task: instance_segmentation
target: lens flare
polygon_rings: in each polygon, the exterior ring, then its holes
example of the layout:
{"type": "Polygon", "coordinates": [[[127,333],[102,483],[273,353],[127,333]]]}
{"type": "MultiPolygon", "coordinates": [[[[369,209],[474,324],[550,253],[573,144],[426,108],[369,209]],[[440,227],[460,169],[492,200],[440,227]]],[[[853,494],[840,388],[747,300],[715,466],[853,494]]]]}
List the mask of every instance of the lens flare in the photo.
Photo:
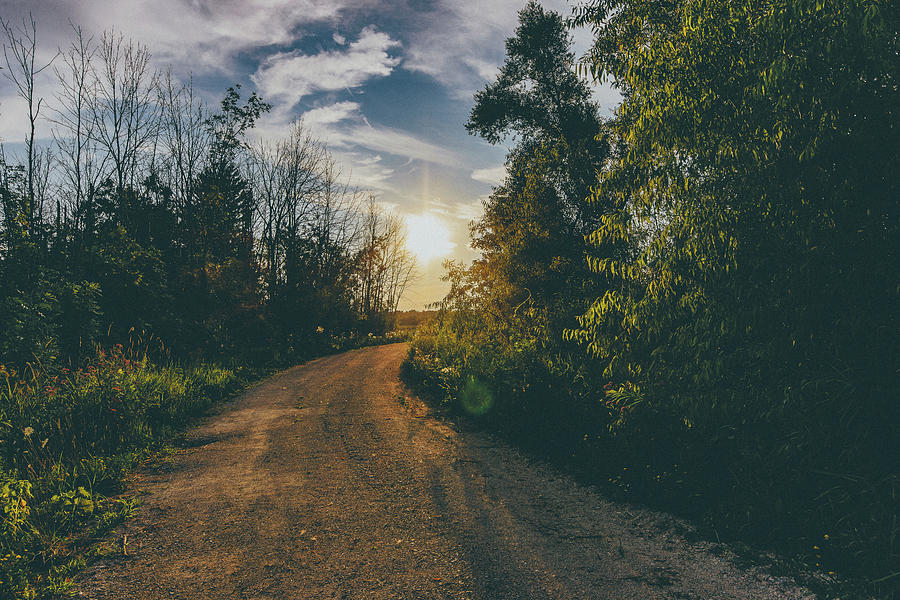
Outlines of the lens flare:
{"type": "Polygon", "coordinates": [[[464,409],[469,413],[473,415],[482,415],[488,412],[492,408],[494,401],[492,392],[487,385],[477,380],[473,377],[469,377],[464,386],[460,396],[460,401],[464,409]]]}

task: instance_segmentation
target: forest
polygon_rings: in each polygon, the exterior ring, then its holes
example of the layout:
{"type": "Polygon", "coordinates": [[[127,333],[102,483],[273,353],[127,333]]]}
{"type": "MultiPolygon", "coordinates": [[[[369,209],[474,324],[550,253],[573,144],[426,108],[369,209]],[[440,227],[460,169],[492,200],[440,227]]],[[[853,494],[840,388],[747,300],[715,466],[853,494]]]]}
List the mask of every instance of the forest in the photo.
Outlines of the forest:
{"type": "Polygon", "coordinates": [[[435,319],[417,333],[404,369],[406,380],[451,409],[596,482],[611,494],[686,514],[710,537],[780,550],[798,565],[864,581],[862,593],[894,598],[900,583],[897,515],[900,456],[897,343],[898,273],[898,95],[900,8],[891,2],[765,0],[760,2],[595,0],[578,4],[568,19],[531,2],[522,10],[497,78],[477,93],[467,128],[474,135],[509,146],[505,179],[484,204],[484,214],[471,225],[472,242],[482,257],[469,266],[450,262],[446,277],[452,287],[435,319]],[[612,118],[601,118],[586,80],[613,82],[623,97],[612,118]],[[573,54],[570,27],[589,27],[594,42],[583,58],[573,54]]]}
{"type": "Polygon", "coordinates": [[[504,175],[469,228],[476,261],[445,263],[449,294],[426,312],[397,312],[401,297],[416,275],[415,259],[405,246],[403,221],[355,183],[327,147],[298,120],[276,141],[250,135],[272,106],[235,83],[214,106],[201,101],[187,74],[155,69],[149,48],[114,31],[93,35],[73,25],[70,44],[42,63],[36,22],[3,22],[1,75],[28,108],[20,117],[30,131],[17,158],[0,158],[0,598],[42,598],[71,592],[73,574],[104,551],[95,541],[136,511],[133,501],[116,495],[137,462],[163,449],[186,422],[262,375],[327,353],[385,340],[394,328],[415,329],[401,373],[407,386],[462,421],[493,432],[620,499],[672,511],[695,522],[704,537],[783,557],[777,568],[808,575],[825,596],[895,598],[900,588],[900,417],[897,345],[900,149],[896,111],[900,103],[900,7],[889,0],[594,0],[576,3],[567,16],[530,1],[521,10],[496,77],[476,93],[466,128],[471,135],[508,149],[504,175]],[[611,83],[622,97],[613,114],[602,114],[591,88],[611,83]],[[573,50],[572,30],[589,30],[593,42],[582,57],[573,50]],[[37,94],[35,78],[51,74],[56,82],[52,98],[37,94]],[[35,131],[46,122],[53,142],[42,143],[35,131]]]}
{"type": "Polygon", "coordinates": [[[218,106],[207,106],[194,91],[190,78],[152,68],[149,48],[112,30],[95,37],[73,26],[70,43],[48,63],[40,63],[36,22],[2,24],[3,75],[27,107],[28,133],[21,163],[0,158],[0,487],[4,519],[0,535],[0,596],[6,598],[65,592],[90,536],[108,529],[132,511],[130,505],[104,497],[116,491],[129,467],[195,416],[258,376],[326,353],[384,340],[404,289],[415,275],[415,259],[405,246],[405,226],[397,215],[387,213],[370,193],[357,188],[322,140],[314,138],[298,120],[279,140],[248,139],[247,134],[271,106],[253,92],[243,99],[239,84],[226,90],[218,106]],[[46,70],[56,81],[54,97],[38,97],[34,81],[46,70]],[[41,144],[34,131],[41,120],[52,126],[53,144],[41,144]]]}

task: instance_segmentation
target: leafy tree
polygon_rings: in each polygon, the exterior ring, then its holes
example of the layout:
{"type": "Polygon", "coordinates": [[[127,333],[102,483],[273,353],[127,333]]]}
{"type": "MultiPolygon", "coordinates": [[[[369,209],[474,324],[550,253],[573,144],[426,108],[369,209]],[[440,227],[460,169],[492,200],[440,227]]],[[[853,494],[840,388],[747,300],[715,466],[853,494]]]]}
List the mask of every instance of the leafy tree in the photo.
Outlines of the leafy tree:
{"type": "Polygon", "coordinates": [[[867,526],[873,542],[861,564],[897,554],[874,520],[859,512],[875,505],[857,501],[860,493],[825,473],[852,473],[882,497],[898,470],[896,438],[888,432],[900,422],[891,391],[898,389],[896,360],[889,349],[897,315],[898,182],[897,87],[899,9],[891,2],[769,0],[738,3],[722,0],[647,1],[590,1],[576,10],[575,23],[593,26],[596,37],[586,65],[597,78],[611,78],[624,95],[614,124],[618,154],[602,172],[592,200],[608,207],[592,241],[632,247],[634,255],[593,260],[592,267],[610,289],[581,319],[581,327],[570,333],[604,361],[610,379],[634,382],[648,405],[672,412],[712,446],[710,466],[722,486],[715,494],[758,509],[758,517],[746,511],[752,523],[766,514],[777,528],[824,520],[847,541],[867,526]],[[737,483],[726,475],[744,469],[737,483]],[[833,507],[817,514],[819,502],[833,507]]]}
{"type": "Polygon", "coordinates": [[[584,293],[585,274],[582,254],[586,248],[583,237],[596,226],[596,210],[585,202],[597,167],[609,150],[603,141],[595,141],[602,129],[595,105],[591,102],[589,88],[572,70],[575,60],[565,22],[560,16],[530,1],[520,13],[515,36],[506,41],[507,57],[496,80],[477,93],[467,129],[494,144],[510,136],[519,142],[509,156],[507,177],[486,202],[484,217],[473,225],[473,245],[483,253],[483,272],[494,275],[496,292],[507,295],[513,305],[529,299],[546,308],[552,305],[563,320],[572,314],[573,306],[584,293]]]}
{"type": "Polygon", "coordinates": [[[97,344],[127,343],[130,335],[161,337],[174,356],[208,355],[257,362],[291,360],[327,349],[336,336],[383,329],[413,271],[399,222],[376,211],[375,239],[363,239],[366,220],[359,191],[346,181],[325,146],[296,124],[281,141],[249,151],[243,139],[269,106],[254,93],[242,100],[239,85],[227,90],[217,110],[209,111],[189,84],[178,85],[172,74],[154,71],[149,49],[112,31],[95,38],[73,25],[74,41],[54,68],[59,91],[45,102],[34,93],[34,79],[44,67],[35,64],[36,26],[27,21],[17,30],[0,21],[6,43],[4,73],[26,102],[28,135],[23,165],[7,164],[0,147],[0,363],[12,362],[17,368],[32,360],[77,364],[97,344]],[[44,151],[34,144],[35,123],[47,114],[53,126],[54,146],[44,151]],[[327,327],[328,335],[317,335],[317,327],[327,327]]]}
{"type": "Polygon", "coordinates": [[[238,86],[226,90],[219,112],[206,118],[204,126],[212,140],[205,166],[192,186],[193,197],[187,199],[182,216],[182,242],[187,254],[186,268],[178,274],[182,287],[183,310],[192,331],[218,352],[232,348],[236,342],[229,332],[241,319],[242,307],[257,305],[256,284],[257,276],[252,257],[253,241],[252,222],[254,206],[253,194],[249,183],[240,172],[237,161],[245,133],[269,107],[253,92],[242,107],[238,86]]]}

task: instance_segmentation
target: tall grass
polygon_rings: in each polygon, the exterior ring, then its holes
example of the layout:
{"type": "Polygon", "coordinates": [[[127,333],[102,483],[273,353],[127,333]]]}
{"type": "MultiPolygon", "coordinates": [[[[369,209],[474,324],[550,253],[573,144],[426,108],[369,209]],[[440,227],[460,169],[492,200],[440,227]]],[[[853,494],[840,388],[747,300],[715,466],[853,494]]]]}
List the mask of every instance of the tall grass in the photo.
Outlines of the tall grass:
{"type": "Polygon", "coordinates": [[[71,586],[70,574],[83,563],[92,539],[118,523],[134,510],[131,500],[110,497],[120,490],[125,473],[140,459],[182,427],[189,418],[201,414],[216,402],[238,390],[244,382],[238,371],[207,364],[158,366],[143,353],[117,346],[107,351],[100,350],[86,367],[74,370],[53,366],[29,365],[20,370],[0,365],[0,514],[0,598],[38,598],[66,592],[71,586]]]}

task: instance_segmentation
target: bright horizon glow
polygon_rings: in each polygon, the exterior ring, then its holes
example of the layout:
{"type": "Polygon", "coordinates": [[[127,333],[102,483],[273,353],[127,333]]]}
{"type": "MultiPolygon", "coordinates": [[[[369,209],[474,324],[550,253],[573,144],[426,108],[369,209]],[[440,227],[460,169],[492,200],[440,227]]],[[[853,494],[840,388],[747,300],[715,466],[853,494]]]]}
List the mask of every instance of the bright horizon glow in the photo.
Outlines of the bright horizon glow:
{"type": "Polygon", "coordinates": [[[416,257],[422,268],[433,260],[450,256],[458,245],[451,240],[451,232],[449,226],[433,213],[425,213],[418,215],[404,215],[407,226],[407,247],[416,257]]]}

